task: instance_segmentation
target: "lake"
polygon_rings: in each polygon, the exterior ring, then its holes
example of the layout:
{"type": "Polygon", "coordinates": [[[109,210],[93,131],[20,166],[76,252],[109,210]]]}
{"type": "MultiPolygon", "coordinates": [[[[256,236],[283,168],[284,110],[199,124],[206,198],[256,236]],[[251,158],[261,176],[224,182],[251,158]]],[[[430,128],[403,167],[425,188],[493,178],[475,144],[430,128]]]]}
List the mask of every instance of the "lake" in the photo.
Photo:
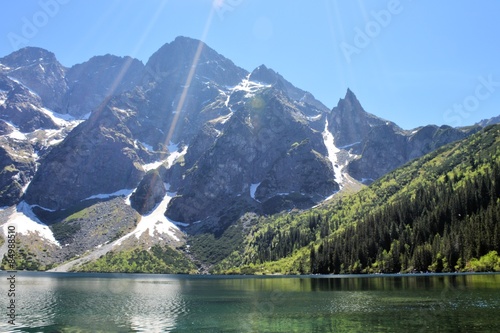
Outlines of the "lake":
{"type": "Polygon", "coordinates": [[[17,272],[15,283],[15,297],[8,296],[9,282],[7,272],[2,272],[0,303],[3,310],[0,325],[1,332],[288,332],[426,332],[500,332],[500,275],[494,274],[331,276],[284,277],[202,276],[49,273],[17,272]],[[15,325],[8,324],[7,307],[12,297],[15,301],[15,325]]]}

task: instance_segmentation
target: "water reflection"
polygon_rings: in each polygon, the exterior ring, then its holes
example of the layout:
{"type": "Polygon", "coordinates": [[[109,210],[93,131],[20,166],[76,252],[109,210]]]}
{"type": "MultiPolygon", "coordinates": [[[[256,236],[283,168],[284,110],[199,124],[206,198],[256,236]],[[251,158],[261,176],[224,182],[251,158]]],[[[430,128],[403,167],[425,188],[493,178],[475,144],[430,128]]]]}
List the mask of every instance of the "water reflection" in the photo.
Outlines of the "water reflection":
{"type": "MultiPolygon", "coordinates": [[[[188,309],[182,297],[181,284],[178,279],[140,278],[134,278],[98,277],[94,278],[63,275],[56,275],[46,276],[30,274],[18,278],[16,301],[19,305],[17,309],[16,327],[32,328],[28,331],[39,332],[168,332],[175,328],[177,319],[180,315],[188,315],[188,309]]],[[[0,331],[6,331],[13,328],[2,322],[0,331]]]]}
{"type": "MultiPolygon", "coordinates": [[[[19,332],[353,332],[372,331],[399,332],[403,328],[414,331],[500,331],[497,315],[500,308],[500,275],[400,276],[378,277],[272,277],[209,277],[142,275],[28,274],[20,272],[17,284],[18,316],[15,329],[19,332]]],[[[3,320],[0,324],[0,331],[13,331],[3,320]]],[[[3,297],[0,306],[5,307],[7,299],[3,297]]],[[[0,291],[4,294],[5,283],[0,291]]]]}

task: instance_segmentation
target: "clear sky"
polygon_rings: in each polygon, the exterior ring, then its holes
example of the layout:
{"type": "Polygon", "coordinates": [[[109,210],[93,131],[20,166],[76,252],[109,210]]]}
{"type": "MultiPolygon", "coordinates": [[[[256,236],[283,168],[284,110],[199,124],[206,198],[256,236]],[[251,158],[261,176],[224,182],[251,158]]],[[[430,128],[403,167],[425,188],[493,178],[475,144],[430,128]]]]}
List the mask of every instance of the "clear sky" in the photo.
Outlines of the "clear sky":
{"type": "Polygon", "coordinates": [[[134,56],[144,62],[160,47],[181,35],[203,40],[211,47],[248,71],[262,64],[274,69],[295,85],[312,93],[331,109],[350,87],[366,110],[394,122],[406,129],[428,124],[468,125],[500,114],[500,0],[473,1],[459,0],[307,0],[32,0],[18,1],[3,1],[0,16],[0,56],[4,56],[23,46],[38,46],[54,52],[61,63],[68,66],[83,62],[95,55],[109,54],[134,56]]]}

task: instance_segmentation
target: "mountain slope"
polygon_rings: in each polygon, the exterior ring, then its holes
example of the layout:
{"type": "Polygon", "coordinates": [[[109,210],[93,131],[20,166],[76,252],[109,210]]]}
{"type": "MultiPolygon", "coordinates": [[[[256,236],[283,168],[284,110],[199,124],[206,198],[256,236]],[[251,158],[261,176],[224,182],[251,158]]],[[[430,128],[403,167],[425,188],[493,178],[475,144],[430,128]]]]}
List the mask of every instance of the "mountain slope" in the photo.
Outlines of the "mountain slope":
{"type": "Polygon", "coordinates": [[[447,145],[388,174],[358,193],[337,198],[335,202],[297,215],[286,214],[259,221],[248,234],[239,252],[235,252],[215,268],[217,272],[345,273],[419,271],[451,271],[493,269],[498,266],[479,266],[478,257],[494,258],[495,254],[489,251],[500,251],[500,126],[492,126],[464,140],[447,145]]]}

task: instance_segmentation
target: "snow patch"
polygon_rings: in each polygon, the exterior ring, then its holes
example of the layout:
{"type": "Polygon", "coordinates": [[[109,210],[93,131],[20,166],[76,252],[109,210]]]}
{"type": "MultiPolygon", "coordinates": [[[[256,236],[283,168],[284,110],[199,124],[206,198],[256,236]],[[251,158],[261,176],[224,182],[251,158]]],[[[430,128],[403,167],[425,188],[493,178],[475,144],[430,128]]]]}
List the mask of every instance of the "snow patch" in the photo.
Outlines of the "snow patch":
{"type": "Polygon", "coordinates": [[[307,118],[306,116],[307,120],[311,121],[315,121],[319,120],[322,116],[322,114],[319,114],[315,116],[307,116],[307,118]]]}
{"type": "Polygon", "coordinates": [[[361,144],[361,142],[355,142],[341,147],[337,147],[340,149],[347,149],[359,144],[361,144]]]}
{"type": "Polygon", "coordinates": [[[12,132],[6,135],[8,137],[17,140],[27,140],[27,136],[23,133],[19,131],[19,130],[16,126],[9,122],[4,120],[4,121],[12,130],[12,132]]]}
{"type": "Polygon", "coordinates": [[[24,201],[18,204],[14,213],[9,216],[7,222],[3,226],[3,231],[5,235],[7,235],[9,226],[15,226],[16,232],[25,235],[34,234],[38,234],[38,236],[60,247],[60,244],[58,243],[49,227],[40,221],[32,211],[32,206],[31,206],[24,201]]]}
{"type": "Polygon", "coordinates": [[[146,172],[157,168],[163,164],[166,164],[166,167],[169,168],[175,163],[175,161],[187,153],[188,146],[185,146],[180,152],[179,150],[179,146],[178,144],[174,144],[171,142],[168,147],[167,147],[170,153],[170,154],[166,159],[142,165],[143,168],[146,172]]]}
{"type": "MultiPolygon", "coordinates": [[[[172,223],[173,223],[177,226],[183,227],[187,227],[190,225],[187,223],[172,221],[172,223]]],[[[201,223],[201,221],[196,221],[198,222],[193,222],[193,224],[201,223]]]]}
{"type": "Polygon", "coordinates": [[[251,198],[259,202],[255,197],[256,191],[259,186],[260,186],[261,182],[258,183],[250,184],[250,194],[251,198]]]}
{"type": "Polygon", "coordinates": [[[108,199],[114,197],[122,196],[126,197],[130,195],[133,191],[133,189],[123,189],[112,193],[106,194],[97,194],[89,197],[85,199],[81,200],[82,201],[97,199],[108,199]]]}
{"type": "Polygon", "coordinates": [[[44,114],[48,116],[56,125],[62,127],[66,127],[71,125],[78,124],[82,122],[81,120],[78,120],[72,116],[68,114],[66,114],[58,113],[46,108],[40,108],[32,104],[31,105],[32,107],[39,110],[44,114]]]}
{"type": "Polygon", "coordinates": [[[178,144],[174,144],[171,142],[168,147],[167,147],[170,153],[166,160],[167,162],[167,168],[169,168],[174,164],[176,160],[183,156],[187,153],[188,146],[187,145],[182,149],[184,150],[179,151],[179,146],[178,144]]]}
{"type": "Polygon", "coordinates": [[[323,135],[324,143],[327,149],[328,154],[328,158],[332,164],[335,176],[335,179],[341,189],[343,188],[344,178],[342,171],[343,167],[339,165],[337,153],[338,154],[341,150],[335,146],[334,142],[334,138],[332,134],[328,129],[328,118],[325,124],[325,129],[323,135]]]}
{"type": "Polygon", "coordinates": [[[34,208],[36,208],[34,207],[50,212],[56,212],[56,210],[51,209],[43,207],[39,205],[32,205],[29,207],[34,208]]]}
{"type": "Polygon", "coordinates": [[[16,140],[27,140],[27,138],[25,134],[16,129],[14,131],[7,135],[9,137],[16,140]]]}
{"type": "Polygon", "coordinates": [[[224,101],[225,106],[229,108],[232,113],[233,111],[229,105],[231,94],[235,92],[241,91],[246,92],[244,98],[250,98],[254,96],[258,92],[266,88],[269,88],[273,85],[268,85],[258,82],[250,80],[250,74],[248,74],[245,79],[244,79],[237,85],[233,87],[228,87],[228,93],[223,92],[223,94],[227,96],[225,103],[224,101]]]}
{"type": "Polygon", "coordinates": [[[60,129],[54,130],[53,129],[49,130],[42,130],[44,129],[37,130],[30,135],[33,138],[29,141],[36,143],[37,142],[41,142],[45,146],[53,146],[58,144],[63,141],[66,135],[64,133],[64,128],[60,129]],[[42,132],[41,136],[38,135],[37,132],[42,132]]]}
{"type": "Polygon", "coordinates": [[[224,124],[232,117],[233,113],[232,112],[229,114],[224,118],[222,120],[220,123],[220,124],[224,124]]]}
{"type": "MultiPolygon", "coordinates": [[[[175,222],[167,218],[164,214],[170,201],[176,194],[176,193],[167,192],[164,198],[149,215],[144,215],[136,227],[136,229],[114,242],[112,247],[121,245],[123,241],[133,236],[139,239],[141,235],[147,231],[151,237],[155,237],[155,232],[159,234],[166,234],[176,241],[180,241],[178,237],[175,234],[179,229],[176,224],[180,222],[175,222]]],[[[169,190],[170,186],[169,184],[164,184],[167,191],[169,190]]]]}
{"type": "Polygon", "coordinates": [[[143,168],[145,172],[147,172],[151,170],[153,170],[157,168],[163,164],[167,160],[161,160],[163,161],[159,161],[142,165],[143,168]]]}
{"type": "MultiPolygon", "coordinates": [[[[37,97],[40,97],[37,93],[32,90],[24,84],[18,80],[12,77],[8,76],[9,79],[14,82],[20,85],[29,91],[29,93],[37,97]]],[[[20,68],[16,68],[15,70],[19,69],[20,68]]]]}

